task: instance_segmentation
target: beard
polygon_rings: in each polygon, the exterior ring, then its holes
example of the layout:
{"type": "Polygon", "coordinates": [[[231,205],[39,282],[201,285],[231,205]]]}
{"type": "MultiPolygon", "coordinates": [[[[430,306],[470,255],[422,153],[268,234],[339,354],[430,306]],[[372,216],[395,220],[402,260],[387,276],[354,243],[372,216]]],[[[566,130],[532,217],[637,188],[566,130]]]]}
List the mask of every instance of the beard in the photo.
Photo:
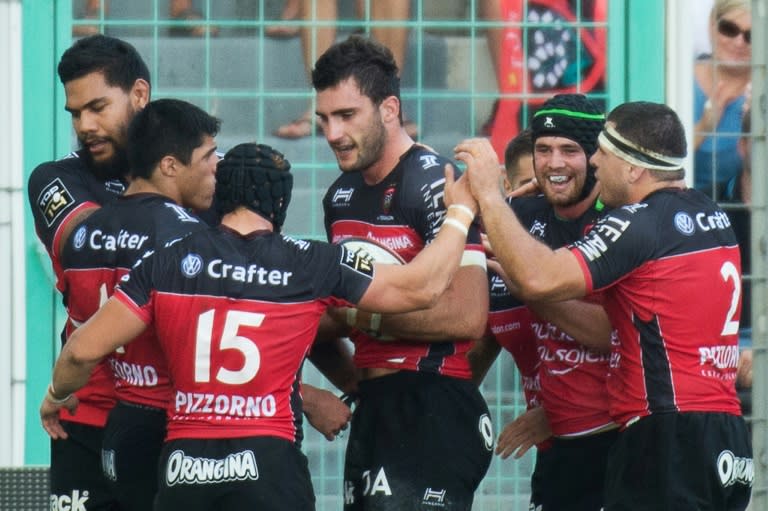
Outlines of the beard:
{"type": "Polygon", "coordinates": [[[128,175],[130,166],[127,152],[125,148],[110,140],[113,148],[113,154],[109,159],[102,161],[96,161],[90,152],[81,141],[78,153],[85,163],[88,168],[98,177],[105,180],[114,179],[121,179],[128,175]]]}
{"type": "Polygon", "coordinates": [[[358,154],[358,158],[353,164],[346,168],[341,169],[347,172],[361,172],[366,170],[375,164],[380,159],[387,141],[387,135],[385,127],[378,113],[374,117],[366,133],[357,144],[358,154]]]}
{"type": "Polygon", "coordinates": [[[128,138],[128,125],[135,115],[138,112],[129,105],[125,114],[125,121],[117,127],[116,133],[110,136],[105,137],[101,137],[101,139],[111,144],[113,151],[112,156],[106,160],[96,161],[86,146],[86,139],[82,138],[78,136],[78,140],[80,149],[78,152],[85,162],[88,168],[98,177],[105,180],[114,179],[120,179],[125,177],[129,174],[130,168],[130,163],[125,143],[128,138]]]}

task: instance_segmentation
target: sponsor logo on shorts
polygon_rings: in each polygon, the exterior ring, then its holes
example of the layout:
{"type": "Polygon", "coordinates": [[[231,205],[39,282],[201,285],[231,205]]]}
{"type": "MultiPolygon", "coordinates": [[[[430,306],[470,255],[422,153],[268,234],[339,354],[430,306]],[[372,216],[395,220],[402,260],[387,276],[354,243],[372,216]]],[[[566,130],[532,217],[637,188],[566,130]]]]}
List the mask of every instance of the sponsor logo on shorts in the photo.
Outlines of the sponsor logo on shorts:
{"type": "Polygon", "coordinates": [[[433,507],[445,507],[445,503],[446,489],[435,490],[428,486],[425,491],[421,504],[433,507]]]}
{"type": "Polygon", "coordinates": [[[392,492],[386,476],[385,469],[381,466],[372,478],[372,470],[364,470],[362,475],[363,483],[363,496],[374,496],[380,494],[386,496],[392,496],[392,492]]]}
{"type": "Polygon", "coordinates": [[[117,479],[116,467],[115,458],[115,451],[102,449],[101,453],[101,457],[102,471],[106,478],[112,481],[116,481],[117,479]]]}
{"type": "Polygon", "coordinates": [[[480,417],[478,425],[479,431],[483,439],[485,446],[486,450],[490,451],[493,449],[494,441],[494,436],[493,431],[492,422],[488,414],[484,414],[480,417]]]}
{"type": "Polygon", "coordinates": [[[355,490],[354,484],[350,481],[344,480],[344,505],[350,505],[355,503],[354,488],[355,490]]]}
{"type": "Polygon", "coordinates": [[[256,460],[253,451],[249,450],[231,454],[223,459],[212,459],[189,456],[179,449],[169,455],[166,472],[166,482],[170,487],[179,484],[213,484],[231,481],[257,480],[259,476],[256,460]]]}
{"type": "Polygon", "coordinates": [[[720,480],[723,487],[731,486],[737,483],[752,487],[754,476],[754,467],[752,458],[737,457],[731,450],[723,450],[719,455],[717,461],[717,469],[720,480]]]}
{"type": "Polygon", "coordinates": [[[84,490],[74,489],[70,495],[60,495],[52,494],[50,497],[51,511],[88,511],[86,504],[89,498],[89,490],[84,490]]]}
{"type": "Polygon", "coordinates": [[[62,213],[75,203],[71,194],[67,189],[59,178],[56,178],[44,188],[38,197],[37,204],[46,221],[47,226],[51,226],[62,213]]]}

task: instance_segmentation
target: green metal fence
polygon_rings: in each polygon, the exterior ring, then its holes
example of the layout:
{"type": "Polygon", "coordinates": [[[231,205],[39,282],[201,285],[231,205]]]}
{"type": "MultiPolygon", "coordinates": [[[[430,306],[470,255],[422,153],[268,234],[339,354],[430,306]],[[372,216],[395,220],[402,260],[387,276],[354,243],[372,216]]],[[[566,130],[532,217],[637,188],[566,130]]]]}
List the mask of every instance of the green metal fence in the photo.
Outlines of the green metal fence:
{"type": "MultiPolygon", "coordinates": [[[[64,94],[55,74],[57,60],[73,39],[73,32],[96,31],[128,39],[138,48],[151,68],[154,98],[171,96],[192,101],[224,120],[218,144],[223,151],[240,141],[255,140],[278,147],[292,162],[296,177],[294,197],[285,230],[298,237],[323,238],[321,197],[339,171],[323,137],[314,135],[296,140],[283,140],[271,134],[278,126],[298,117],[312,105],[313,96],[303,64],[300,38],[271,38],[264,30],[279,20],[282,1],[198,0],[193,3],[201,18],[182,21],[169,16],[170,0],[103,0],[96,11],[85,12],[85,0],[39,0],[24,3],[25,173],[29,173],[37,163],[64,155],[74,144],[68,116],[63,110],[64,94]],[[202,35],[181,34],[186,30],[198,28],[202,35]]],[[[404,109],[419,128],[419,140],[447,155],[461,138],[480,135],[497,99],[517,112],[516,123],[525,125],[530,106],[558,90],[584,91],[609,108],[628,99],[664,100],[664,0],[633,1],[552,0],[548,2],[518,2],[521,9],[515,22],[481,16],[484,0],[412,0],[407,22],[371,18],[371,0],[362,1],[362,16],[357,15],[351,1],[340,0],[339,21],[297,20],[281,23],[315,31],[335,25],[339,35],[388,27],[407,27],[408,41],[402,77],[404,109]],[[507,37],[519,37],[523,58],[514,88],[505,86],[488,51],[487,31],[507,29],[507,37]],[[562,74],[551,88],[535,86],[536,72],[545,62],[557,66],[536,34],[575,43],[562,74]],[[599,33],[604,41],[597,52],[584,39],[599,33]],[[605,63],[601,77],[587,77],[597,60],[605,63]],[[537,51],[544,51],[537,66],[531,59],[537,51]],[[599,16],[594,16],[597,3],[605,5],[599,16]]],[[[50,375],[62,313],[53,289],[50,265],[36,240],[29,218],[27,222],[28,296],[28,366],[26,463],[48,463],[48,443],[35,412],[50,375]]],[[[477,497],[476,509],[526,510],[533,454],[516,461],[495,459],[477,497]]],[[[320,510],[340,508],[344,438],[330,444],[313,431],[307,431],[306,445],[320,510]]],[[[519,380],[510,357],[502,353],[482,387],[497,430],[523,410],[519,380]]],[[[328,387],[310,366],[304,375],[309,382],[328,387]]]]}

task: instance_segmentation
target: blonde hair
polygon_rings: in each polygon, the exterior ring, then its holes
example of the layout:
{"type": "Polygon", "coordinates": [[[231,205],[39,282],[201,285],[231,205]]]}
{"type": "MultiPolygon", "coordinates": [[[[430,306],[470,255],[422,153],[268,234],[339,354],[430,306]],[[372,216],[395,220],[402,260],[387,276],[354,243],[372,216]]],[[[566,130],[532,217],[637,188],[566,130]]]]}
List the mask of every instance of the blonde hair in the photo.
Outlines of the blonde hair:
{"type": "Polygon", "coordinates": [[[735,10],[742,10],[751,13],[751,4],[750,0],[715,0],[711,13],[711,21],[713,22],[721,18],[725,15],[735,10]]]}

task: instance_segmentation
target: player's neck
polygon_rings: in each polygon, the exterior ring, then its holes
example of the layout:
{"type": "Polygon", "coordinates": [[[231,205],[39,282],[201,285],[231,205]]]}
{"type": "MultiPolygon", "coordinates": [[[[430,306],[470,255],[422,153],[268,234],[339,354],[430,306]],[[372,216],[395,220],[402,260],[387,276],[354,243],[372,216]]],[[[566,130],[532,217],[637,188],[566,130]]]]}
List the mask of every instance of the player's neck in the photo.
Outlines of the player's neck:
{"type": "Polygon", "coordinates": [[[366,184],[372,186],[377,184],[384,180],[395,168],[404,154],[410,149],[414,142],[400,125],[398,127],[388,132],[388,139],[382,152],[381,156],[373,165],[362,171],[363,178],[366,184]]]}
{"type": "Polygon", "coordinates": [[[580,217],[594,205],[599,193],[599,182],[593,188],[589,195],[585,198],[577,203],[566,206],[552,206],[557,217],[566,220],[573,220],[580,217]]]}
{"type": "Polygon", "coordinates": [[[242,235],[246,235],[253,232],[263,230],[274,231],[273,224],[262,216],[244,207],[238,207],[237,209],[224,215],[221,220],[221,224],[237,232],[242,235]]]}
{"type": "Polygon", "coordinates": [[[125,196],[143,193],[149,193],[162,195],[176,201],[176,199],[170,194],[161,189],[161,188],[151,181],[143,178],[133,178],[130,182],[124,194],[125,196]]]}

